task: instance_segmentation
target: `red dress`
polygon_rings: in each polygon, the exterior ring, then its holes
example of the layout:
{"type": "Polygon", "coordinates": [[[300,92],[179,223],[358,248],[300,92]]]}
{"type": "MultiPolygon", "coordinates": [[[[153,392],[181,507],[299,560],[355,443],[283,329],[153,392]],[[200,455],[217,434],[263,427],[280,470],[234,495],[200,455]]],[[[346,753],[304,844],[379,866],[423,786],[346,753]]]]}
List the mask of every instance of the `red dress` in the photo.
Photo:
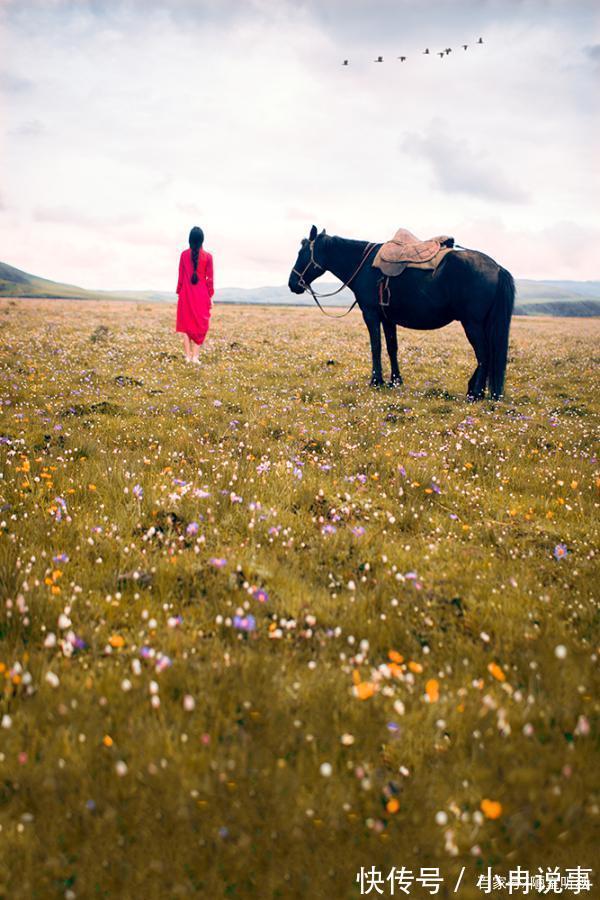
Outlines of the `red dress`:
{"type": "Polygon", "coordinates": [[[213,261],[211,255],[202,248],[199,252],[197,270],[198,280],[196,284],[192,284],[193,264],[191,249],[186,249],[181,253],[179,267],[179,274],[177,286],[178,302],[177,306],[176,331],[187,334],[189,338],[197,344],[203,344],[208,330],[212,303],[211,299],[214,293],[213,278],[213,261]]]}

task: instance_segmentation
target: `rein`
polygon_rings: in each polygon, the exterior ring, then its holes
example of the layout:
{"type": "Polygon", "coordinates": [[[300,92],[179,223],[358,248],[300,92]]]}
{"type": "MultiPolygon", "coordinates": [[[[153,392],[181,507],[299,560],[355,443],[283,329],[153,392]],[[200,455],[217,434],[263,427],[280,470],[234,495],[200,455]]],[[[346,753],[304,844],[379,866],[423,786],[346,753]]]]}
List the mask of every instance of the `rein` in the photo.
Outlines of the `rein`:
{"type": "Polygon", "coordinates": [[[312,264],[322,271],[327,271],[314,259],[314,249],[315,239],[309,242],[310,250],[310,259],[302,272],[298,272],[295,268],[291,271],[299,277],[299,284],[303,289],[304,292],[309,291],[320,310],[328,317],[337,318],[347,316],[358,302],[356,298],[351,306],[342,314],[327,313],[320,303],[319,298],[331,297],[341,292],[344,288],[348,287],[353,280],[359,273],[371,252],[377,246],[374,242],[368,244],[357,267],[348,280],[334,291],[317,295],[311,284],[307,284],[304,279],[304,276],[312,264]]]}

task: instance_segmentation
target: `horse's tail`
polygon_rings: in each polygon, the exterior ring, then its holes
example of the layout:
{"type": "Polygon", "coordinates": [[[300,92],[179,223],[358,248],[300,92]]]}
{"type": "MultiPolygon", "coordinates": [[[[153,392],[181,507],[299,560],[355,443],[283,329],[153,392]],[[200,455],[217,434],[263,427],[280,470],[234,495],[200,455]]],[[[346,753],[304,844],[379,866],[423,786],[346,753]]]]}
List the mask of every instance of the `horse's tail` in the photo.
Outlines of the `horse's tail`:
{"type": "Polygon", "coordinates": [[[505,269],[500,266],[494,301],[487,318],[486,323],[489,357],[489,386],[491,398],[496,400],[502,397],[508,352],[508,344],[510,323],[514,305],[515,293],[515,284],[512,275],[505,269]]]}

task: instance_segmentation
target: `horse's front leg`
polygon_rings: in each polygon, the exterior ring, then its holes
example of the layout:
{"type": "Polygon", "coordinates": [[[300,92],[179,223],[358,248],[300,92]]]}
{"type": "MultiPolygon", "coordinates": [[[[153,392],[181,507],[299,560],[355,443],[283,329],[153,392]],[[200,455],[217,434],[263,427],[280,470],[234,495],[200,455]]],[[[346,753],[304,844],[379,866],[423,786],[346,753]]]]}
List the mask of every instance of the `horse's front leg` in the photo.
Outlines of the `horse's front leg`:
{"type": "Polygon", "coordinates": [[[397,329],[395,324],[388,321],[384,318],[382,322],[389,357],[391,366],[391,379],[388,385],[390,387],[396,387],[402,385],[403,381],[399,370],[397,354],[398,350],[397,329]]]}
{"type": "Polygon", "coordinates": [[[384,384],[381,359],[381,324],[379,316],[377,312],[363,311],[363,317],[368,329],[370,338],[372,358],[372,372],[370,385],[374,387],[380,387],[384,384]]]}

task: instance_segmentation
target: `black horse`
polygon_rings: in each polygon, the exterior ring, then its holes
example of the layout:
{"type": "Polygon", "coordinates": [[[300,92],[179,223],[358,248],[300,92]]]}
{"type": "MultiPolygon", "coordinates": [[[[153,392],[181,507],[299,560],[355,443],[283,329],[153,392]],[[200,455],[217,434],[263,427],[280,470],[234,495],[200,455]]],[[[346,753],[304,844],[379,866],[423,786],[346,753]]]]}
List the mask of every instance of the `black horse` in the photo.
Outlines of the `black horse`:
{"type": "Polygon", "coordinates": [[[324,230],[319,234],[313,224],[308,240],[304,238],[288,284],[291,291],[299,295],[308,289],[314,294],[311,283],[328,270],[353,291],[369,332],[372,355],[372,386],[383,386],[380,327],[383,326],[391,367],[391,386],[402,384],[397,357],[398,347],[396,325],[421,330],[439,329],[455,320],[460,321],[477,357],[477,366],[468,384],[468,399],[482,399],[488,382],[491,396],[495,400],[502,396],[508,349],[508,338],[515,293],[514,281],[510,273],[485,254],[472,250],[458,250],[447,253],[435,271],[407,267],[401,275],[389,279],[389,305],[381,305],[379,285],[382,273],[372,266],[373,258],[381,245],[326,235],[324,230]]]}

